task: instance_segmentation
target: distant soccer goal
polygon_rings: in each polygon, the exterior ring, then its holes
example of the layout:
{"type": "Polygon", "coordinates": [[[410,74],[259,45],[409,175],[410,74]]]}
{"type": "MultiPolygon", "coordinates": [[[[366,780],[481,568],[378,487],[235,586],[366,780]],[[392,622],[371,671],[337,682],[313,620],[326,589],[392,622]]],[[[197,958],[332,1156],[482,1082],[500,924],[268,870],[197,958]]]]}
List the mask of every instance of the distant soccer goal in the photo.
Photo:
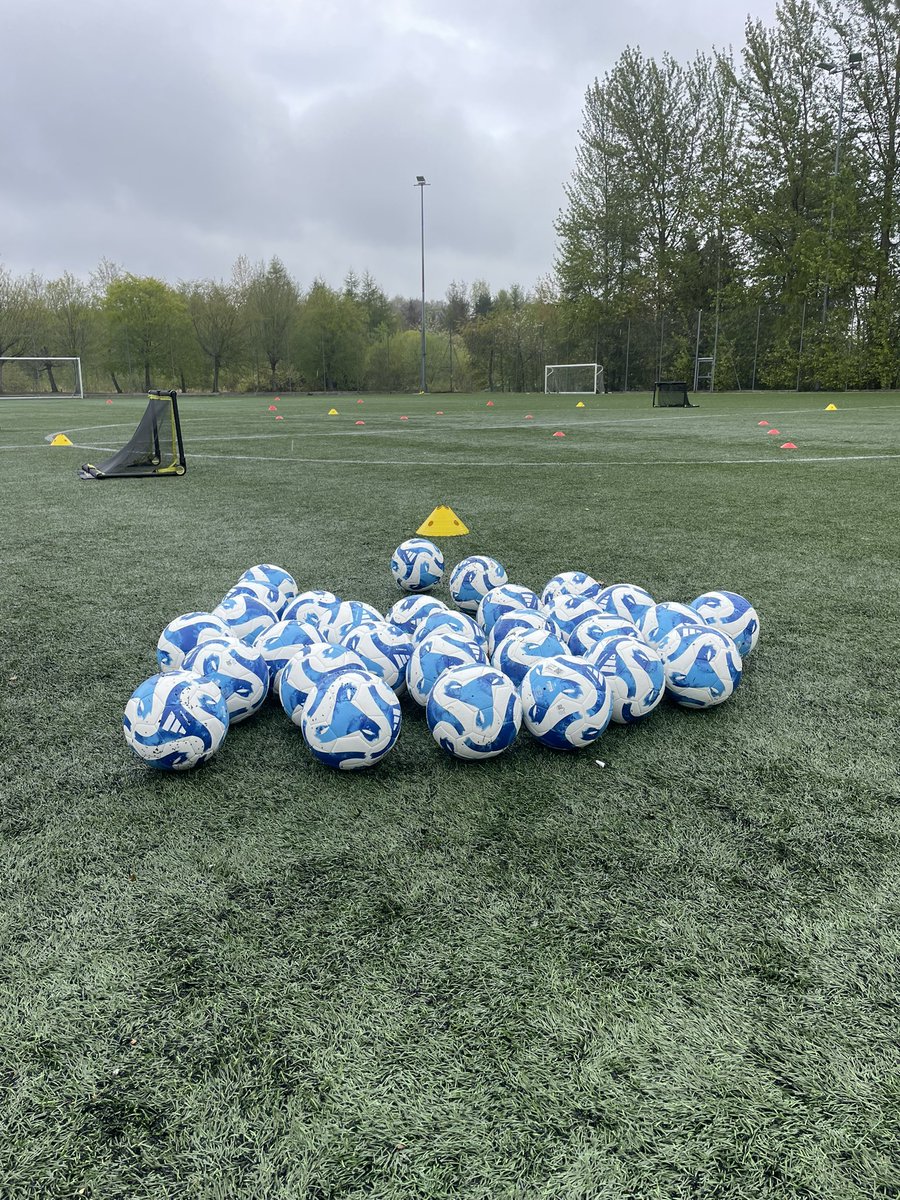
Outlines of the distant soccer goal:
{"type": "Polygon", "coordinates": [[[604,392],[603,379],[603,367],[596,363],[578,363],[576,364],[559,364],[545,365],[545,394],[598,394],[604,392]]]}
{"type": "Polygon", "coordinates": [[[0,397],[7,399],[24,399],[36,397],[70,397],[84,398],[82,370],[80,357],[68,356],[0,356],[0,397]]]}

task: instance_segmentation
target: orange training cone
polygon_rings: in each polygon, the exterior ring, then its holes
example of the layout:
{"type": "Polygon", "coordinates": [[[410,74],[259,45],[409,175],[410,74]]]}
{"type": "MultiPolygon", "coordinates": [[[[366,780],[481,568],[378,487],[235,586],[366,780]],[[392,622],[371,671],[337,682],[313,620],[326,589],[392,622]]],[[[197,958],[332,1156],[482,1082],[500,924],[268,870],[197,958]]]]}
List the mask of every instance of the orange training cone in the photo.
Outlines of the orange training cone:
{"type": "Polygon", "coordinates": [[[439,536],[454,536],[468,534],[469,530],[449,506],[439,504],[416,531],[418,535],[439,536]]]}

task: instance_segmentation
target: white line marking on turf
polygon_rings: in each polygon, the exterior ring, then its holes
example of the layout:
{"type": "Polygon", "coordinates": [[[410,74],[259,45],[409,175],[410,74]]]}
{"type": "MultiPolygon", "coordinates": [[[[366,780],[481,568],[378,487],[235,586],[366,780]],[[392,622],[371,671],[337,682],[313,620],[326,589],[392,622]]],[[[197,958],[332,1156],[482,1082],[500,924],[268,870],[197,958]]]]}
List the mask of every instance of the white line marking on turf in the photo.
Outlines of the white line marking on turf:
{"type": "Polygon", "coordinates": [[[490,467],[546,467],[597,468],[614,467],[689,466],[782,465],[786,463],[834,463],[860,461],[900,459],[900,453],[892,454],[853,455],[812,457],[795,455],[763,459],[703,459],[613,460],[578,461],[574,460],[453,460],[437,458],[429,460],[419,460],[407,458],[382,460],[374,459],[304,458],[284,456],[221,455],[200,453],[188,456],[195,458],[230,461],[253,461],[299,463],[314,465],[361,465],[449,467],[478,469],[490,467]]]}

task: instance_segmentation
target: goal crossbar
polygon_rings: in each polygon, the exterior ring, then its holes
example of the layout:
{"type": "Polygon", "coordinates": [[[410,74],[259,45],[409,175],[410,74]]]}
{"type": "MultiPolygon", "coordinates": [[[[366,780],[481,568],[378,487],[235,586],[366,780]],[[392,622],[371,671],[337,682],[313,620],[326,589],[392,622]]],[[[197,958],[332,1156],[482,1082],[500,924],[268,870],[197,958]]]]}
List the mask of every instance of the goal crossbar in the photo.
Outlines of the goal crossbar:
{"type": "Polygon", "coordinates": [[[545,394],[573,395],[578,394],[596,394],[603,391],[603,366],[597,363],[583,363],[545,364],[545,394]]]}
{"type": "Polygon", "coordinates": [[[40,364],[46,369],[58,364],[71,364],[74,372],[74,388],[58,389],[45,392],[30,392],[8,393],[0,388],[0,396],[4,399],[30,399],[36,396],[59,396],[84,398],[81,358],[77,356],[34,355],[30,356],[0,356],[0,376],[3,368],[6,364],[14,365],[23,364],[40,364]]]}

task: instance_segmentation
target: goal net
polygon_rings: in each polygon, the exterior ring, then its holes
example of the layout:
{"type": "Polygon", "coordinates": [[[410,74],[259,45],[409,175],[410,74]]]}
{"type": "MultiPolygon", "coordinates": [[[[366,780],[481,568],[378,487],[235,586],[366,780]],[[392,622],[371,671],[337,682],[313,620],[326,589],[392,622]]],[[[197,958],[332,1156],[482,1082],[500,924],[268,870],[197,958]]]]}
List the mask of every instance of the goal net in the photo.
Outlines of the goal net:
{"type": "Polygon", "coordinates": [[[66,356],[0,356],[0,395],[5,399],[23,399],[35,397],[73,397],[84,398],[83,381],[80,357],[66,356]]]}
{"type": "Polygon", "coordinates": [[[176,392],[153,389],[148,394],[148,404],[133,436],[125,446],[99,465],[83,464],[78,475],[87,481],[93,479],[180,476],[185,474],[186,464],[178,410],[176,392]]]}
{"type": "Polygon", "coordinates": [[[575,364],[559,364],[545,365],[545,394],[597,394],[603,392],[603,367],[596,363],[579,363],[575,364]]]}

